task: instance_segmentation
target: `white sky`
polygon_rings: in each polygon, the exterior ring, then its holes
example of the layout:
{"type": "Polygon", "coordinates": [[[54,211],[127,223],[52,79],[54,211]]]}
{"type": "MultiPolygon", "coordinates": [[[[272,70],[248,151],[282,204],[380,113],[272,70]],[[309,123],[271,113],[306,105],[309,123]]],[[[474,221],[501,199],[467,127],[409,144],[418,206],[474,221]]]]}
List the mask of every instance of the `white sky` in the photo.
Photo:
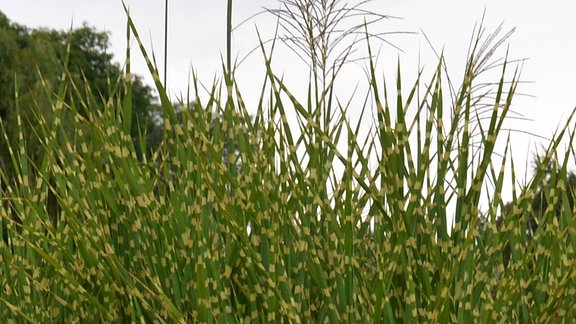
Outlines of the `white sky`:
{"type": "MultiPolygon", "coordinates": [[[[529,94],[533,97],[516,97],[514,110],[533,120],[529,122],[512,122],[512,128],[549,137],[576,104],[576,21],[573,17],[576,7],[572,1],[551,0],[546,2],[511,0],[460,1],[456,0],[412,0],[392,1],[374,0],[369,7],[378,13],[401,17],[402,20],[390,21],[377,25],[378,31],[424,31],[436,49],[445,51],[448,67],[453,73],[461,73],[473,28],[486,9],[486,27],[493,29],[504,22],[505,31],[516,26],[516,31],[509,40],[510,58],[528,58],[522,69],[522,79],[533,83],[520,86],[519,92],[529,94]]],[[[169,6],[168,89],[173,98],[186,92],[191,66],[196,71],[201,82],[210,85],[214,78],[221,75],[221,59],[225,54],[226,0],[170,0],[169,6]]],[[[84,21],[98,29],[112,32],[112,51],[119,62],[123,62],[126,43],[126,19],[120,0],[0,0],[0,9],[14,22],[31,27],[46,27],[67,30],[71,25],[80,26],[84,21]]],[[[164,0],[127,1],[133,18],[144,41],[149,47],[153,45],[159,65],[163,65],[164,0]]],[[[399,57],[406,72],[415,74],[419,55],[425,67],[433,69],[437,61],[422,35],[394,35],[390,40],[401,48],[404,54],[385,46],[381,58],[393,68],[399,57]]],[[[259,16],[235,31],[233,42],[233,54],[243,58],[252,48],[257,47],[256,26],[266,36],[272,36],[275,21],[268,13],[259,16]]],[[[262,62],[260,52],[256,52],[238,68],[237,79],[248,104],[256,102],[263,79],[262,62]]],[[[308,77],[303,65],[293,56],[281,52],[276,64],[278,74],[283,74],[297,86],[303,84],[295,81],[308,77]]],[[[234,0],[234,25],[260,11],[263,6],[275,8],[278,4],[277,0],[234,0]]],[[[525,136],[515,135],[513,145],[518,166],[522,167],[539,140],[525,136]]],[[[133,43],[132,72],[143,75],[151,84],[151,79],[133,43]]],[[[354,87],[364,74],[360,71],[346,78],[350,88],[354,87]]],[[[392,77],[396,71],[392,70],[385,73],[392,77]]]]}

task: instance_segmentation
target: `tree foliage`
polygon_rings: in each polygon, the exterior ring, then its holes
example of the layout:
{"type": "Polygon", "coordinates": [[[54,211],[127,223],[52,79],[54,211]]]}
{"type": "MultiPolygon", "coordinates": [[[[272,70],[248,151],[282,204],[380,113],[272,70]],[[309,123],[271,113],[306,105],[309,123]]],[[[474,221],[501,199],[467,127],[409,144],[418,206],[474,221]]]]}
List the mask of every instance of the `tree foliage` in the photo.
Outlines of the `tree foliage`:
{"type": "MultiPolygon", "coordinates": [[[[30,29],[12,22],[0,11],[0,119],[6,136],[0,140],[0,157],[4,158],[9,156],[9,147],[18,147],[18,133],[22,132],[26,141],[26,151],[33,161],[37,161],[42,154],[41,136],[35,133],[34,126],[38,124],[39,117],[50,120],[51,108],[58,100],[63,101],[66,108],[77,110],[82,115],[104,111],[107,102],[122,100],[125,94],[126,77],[120,64],[114,62],[112,54],[108,52],[109,42],[109,34],[95,29],[85,24],[78,28],[67,31],[47,29],[30,29]],[[64,98],[57,98],[58,87],[66,85],[64,98]],[[82,98],[91,98],[91,102],[83,102],[82,98]],[[17,119],[17,115],[21,116],[21,128],[17,119]],[[73,81],[63,83],[63,79],[73,81]],[[88,92],[95,95],[89,97],[88,92]]],[[[146,138],[158,127],[154,121],[154,116],[159,107],[152,89],[144,83],[140,76],[133,74],[130,78],[132,90],[132,119],[131,136],[137,147],[145,147],[152,148],[158,145],[158,138],[142,146],[139,139],[146,138]]],[[[4,160],[9,173],[13,166],[4,160]]]]}

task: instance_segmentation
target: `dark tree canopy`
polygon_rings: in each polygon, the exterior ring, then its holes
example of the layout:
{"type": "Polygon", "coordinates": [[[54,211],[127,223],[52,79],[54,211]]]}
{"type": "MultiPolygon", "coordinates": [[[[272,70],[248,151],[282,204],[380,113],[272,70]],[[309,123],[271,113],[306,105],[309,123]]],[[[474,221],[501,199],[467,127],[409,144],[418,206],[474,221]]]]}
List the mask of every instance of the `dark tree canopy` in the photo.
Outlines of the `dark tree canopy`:
{"type": "MultiPolygon", "coordinates": [[[[64,72],[69,86],[71,80],[75,87],[67,86],[64,99],[68,107],[73,107],[81,114],[85,114],[87,109],[94,111],[104,109],[105,103],[111,100],[118,102],[124,95],[125,76],[120,65],[113,61],[113,55],[108,52],[109,44],[109,33],[101,32],[85,24],[81,27],[68,31],[62,31],[47,29],[30,29],[11,22],[4,14],[0,12],[0,117],[9,141],[0,138],[0,154],[9,170],[11,163],[6,162],[9,144],[15,145],[17,131],[16,120],[18,106],[23,122],[23,130],[25,134],[33,134],[34,120],[39,116],[49,114],[64,72]],[[89,102],[78,102],[79,98],[94,98],[89,102]]],[[[152,134],[157,126],[154,122],[154,116],[158,110],[158,104],[152,88],[143,83],[142,78],[132,74],[132,120],[131,135],[136,142],[140,134],[152,134]]],[[[39,144],[29,140],[27,151],[32,160],[42,153],[39,144]]],[[[153,143],[148,143],[148,147],[157,146],[157,140],[153,143]]]]}

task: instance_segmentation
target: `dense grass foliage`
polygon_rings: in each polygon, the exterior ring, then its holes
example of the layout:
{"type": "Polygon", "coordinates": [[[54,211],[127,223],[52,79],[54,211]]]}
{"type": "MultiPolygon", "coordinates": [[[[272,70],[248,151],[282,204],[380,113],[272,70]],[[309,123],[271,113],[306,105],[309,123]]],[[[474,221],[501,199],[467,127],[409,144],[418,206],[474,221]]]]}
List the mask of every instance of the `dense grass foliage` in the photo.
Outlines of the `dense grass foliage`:
{"type": "MultiPolygon", "coordinates": [[[[260,45],[266,64],[266,79],[258,107],[246,107],[232,70],[223,69],[223,86],[214,83],[207,101],[198,97],[177,114],[146,51],[130,18],[128,36],[135,37],[154,77],[163,108],[164,140],[151,157],[141,156],[131,138],[131,86],[116,88],[127,95],[106,102],[104,109],[79,112],[96,98],[89,88],[76,89],[68,72],[62,75],[63,86],[53,95],[52,114],[39,116],[36,135],[20,133],[6,160],[17,171],[17,183],[7,183],[3,173],[0,212],[5,229],[0,246],[0,316],[17,322],[134,321],[159,322],[486,322],[552,322],[576,317],[575,243],[574,209],[567,185],[569,162],[575,152],[556,153],[562,139],[571,142],[574,135],[567,126],[559,131],[541,157],[530,185],[514,192],[510,204],[502,200],[505,181],[517,182],[508,144],[500,153],[495,149],[518,85],[518,73],[510,62],[493,60],[505,37],[479,29],[472,41],[463,80],[458,87],[447,83],[442,58],[428,80],[419,79],[406,90],[401,80],[402,70],[399,64],[396,83],[382,80],[370,47],[373,40],[366,31],[362,46],[368,50],[368,99],[360,108],[341,104],[332,92],[338,73],[311,73],[308,96],[297,99],[272,68],[274,45],[260,45]],[[347,117],[351,110],[374,120],[374,126],[365,138],[358,136],[361,121],[353,125],[347,117]],[[31,136],[40,141],[46,154],[38,163],[31,160],[24,149],[31,136]],[[488,96],[477,77],[489,68],[501,70],[488,96]],[[534,217],[536,195],[547,208],[534,217]],[[75,88],[75,101],[63,102],[64,92],[75,88]],[[541,226],[527,232],[532,218],[541,226]]],[[[192,85],[198,94],[198,79],[192,85]]]]}

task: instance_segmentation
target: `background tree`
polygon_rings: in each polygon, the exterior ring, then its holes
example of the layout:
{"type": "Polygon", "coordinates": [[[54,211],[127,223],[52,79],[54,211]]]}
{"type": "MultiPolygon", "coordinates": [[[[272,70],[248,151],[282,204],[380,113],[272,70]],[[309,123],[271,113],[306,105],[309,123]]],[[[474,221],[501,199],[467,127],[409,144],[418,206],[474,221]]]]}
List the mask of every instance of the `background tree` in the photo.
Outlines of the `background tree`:
{"type": "MultiPolygon", "coordinates": [[[[9,146],[17,147],[18,133],[17,111],[21,111],[22,121],[22,130],[26,139],[26,152],[32,161],[37,161],[42,154],[40,139],[33,129],[39,118],[50,118],[51,106],[58,100],[63,99],[67,108],[77,109],[82,115],[87,113],[86,108],[92,112],[103,111],[106,103],[112,100],[122,100],[125,93],[125,79],[121,66],[113,61],[113,57],[107,50],[109,46],[109,35],[86,25],[68,32],[45,29],[30,29],[11,22],[4,14],[0,12],[0,119],[7,138],[0,139],[0,154],[3,158],[8,174],[13,167],[7,160],[9,146]],[[64,98],[55,98],[63,73],[74,86],[67,86],[64,98]],[[95,98],[96,102],[80,102],[79,98],[95,98]],[[86,96],[87,92],[91,92],[95,96],[86,96]]],[[[132,121],[131,134],[136,148],[145,147],[151,150],[158,146],[158,140],[148,143],[149,134],[158,133],[153,130],[158,126],[154,121],[154,111],[158,109],[158,104],[152,89],[143,82],[140,76],[132,75],[132,121]],[[147,143],[140,143],[141,135],[147,143]]]]}

